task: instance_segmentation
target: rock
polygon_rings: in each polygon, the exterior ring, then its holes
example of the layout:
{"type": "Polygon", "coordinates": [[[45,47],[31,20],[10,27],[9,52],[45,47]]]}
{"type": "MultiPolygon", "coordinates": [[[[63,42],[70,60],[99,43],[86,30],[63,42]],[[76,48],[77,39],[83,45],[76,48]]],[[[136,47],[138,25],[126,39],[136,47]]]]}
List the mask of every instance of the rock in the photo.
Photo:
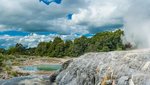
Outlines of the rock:
{"type": "Polygon", "coordinates": [[[146,62],[144,66],[143,65],[142,70],[147,70],[150,64],[150,62],[146,62]]]}
{"type": "Polygon", "coordinates": [[[116,85],[116,82],[113,78],[112,85],[116,85]]]}
{"type": "Polygon", "coordinates": [[[134,85],[134,83],[132,79],[129,80],[129,85],[134,85]]]}
{"type": "Polygon", "coordinates": [[[55,82],[56,76],[57,78],[58,73],[56,72],[57,73],[53,73],[50,77],[50,82],[55,82]]]}
{"type": "Polygon", "coordinates": [[[64,67],[59,73],[56,78],[56,83],[59,85],[101,85],[102,82],[107,85],[107,84],[120,85],[150,85],[149,81],[150,79],[150,64],[149,66],[150,58],[150,49],[146,49],[142,50],[124,51],[105,52],[95,53],[88,53],[76,59],[75,59],[68,64],[64,65],[64,67]],[[133,78],[131,77],[132,75],[133,77],[133,78]]]}
{"type": "Polygon", "coordinates": [[[128,81],[129,77],[127,76],[122,76],[122,77],[118,79],[118,85],[127,85],[128,83],[128,81]]]}
{"type": "Polygon", "coordinates": [[[45,85],[47,83],[43,83],[43,81],[42,80],[38,78],[33,78],[35,79],[26,79],[19,82],[18,85],[45,85]]]}
{"type": "Polygon", "coordinates": [[[0,85],[2,85],[5,81],[6,83],[6,80],[0,79],[0,85]]]}
{"type": "Polygon", "coordinates": [[[106,85],[112,85],[112,80],[107,80],[106,83],[106,85]]]}
{"type": "Polygon", "coordinates": [[[61,69],[58,71],[54,73],[50,76],[50,84],[53,85],[55,82],[57,75],[68,67],[71,62],[73,62],[73,60],[69,60],[65,62],[64,62],[61,69]]]}
{"type": "Polygon", "coordinates": [[[131,78],[130,76],[128,83],[129,81],[129,85],[134,85],[134,83],[132,79],[133,79],[133,76],[131,74],[131,78]]]}
{"type": "Polygon", "coordinates": [[[0,85],[50,85],[49,80],[50,79],[39,76],[34,76],[36,77],[32,76],[28,76],[24,77],[19,77],[7,80],[2,80],[0,81],[0,85]]]}
{"type": "Polygon", "coordinates": [[[71,60],[69,60],[63,63],[62,67],[60,71],[60,72],[64,70],[68,67],[71,62],[73,62],[72,58],[71,60]]]}

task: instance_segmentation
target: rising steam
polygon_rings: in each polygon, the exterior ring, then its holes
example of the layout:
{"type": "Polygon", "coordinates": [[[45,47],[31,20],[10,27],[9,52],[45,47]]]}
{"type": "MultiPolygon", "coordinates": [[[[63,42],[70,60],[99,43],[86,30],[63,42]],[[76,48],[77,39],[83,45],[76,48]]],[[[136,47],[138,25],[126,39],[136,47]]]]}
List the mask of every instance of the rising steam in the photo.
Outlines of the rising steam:
{"type": "Polygon", "coordinates": [[[143,0],[145,1],[141,0],[133,0],[131,1],[130,2],[130,6],[128,10],[127,11],[127,12],[124,17],[125,22],[125,26],[124,28],[126,41],[131,43],[134,47],[141,48],[150,48],[150,0],[143,0]]]}

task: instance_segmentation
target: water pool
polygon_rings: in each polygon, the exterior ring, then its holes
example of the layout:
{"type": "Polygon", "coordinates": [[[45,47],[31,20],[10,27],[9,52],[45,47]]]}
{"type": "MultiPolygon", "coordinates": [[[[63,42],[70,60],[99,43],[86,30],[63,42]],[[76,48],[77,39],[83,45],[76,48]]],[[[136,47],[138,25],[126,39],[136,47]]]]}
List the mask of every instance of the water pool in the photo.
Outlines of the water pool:
{"type": "Polygon", "coordinates": [[[37,69],[39,70],[50,71],[57,70],[61,69],[62,66],[58,64],[53,64],[55,65],[37,65],[37,69]]]}
{"type": "Polygon", "coordinates": [[[38,71],[37,67],[35,66],[24,66],[19,68],[23,69],[21,70],[28,71],[38,71]]]}
{"type": "Polygon", "coordinates": [[[27,71],[53,71],[61,69],[62,65],[58,64],[40,64],[42,65],[37,65],[29,66],[25,66],[21,67],[22,70],[27,71]]]}

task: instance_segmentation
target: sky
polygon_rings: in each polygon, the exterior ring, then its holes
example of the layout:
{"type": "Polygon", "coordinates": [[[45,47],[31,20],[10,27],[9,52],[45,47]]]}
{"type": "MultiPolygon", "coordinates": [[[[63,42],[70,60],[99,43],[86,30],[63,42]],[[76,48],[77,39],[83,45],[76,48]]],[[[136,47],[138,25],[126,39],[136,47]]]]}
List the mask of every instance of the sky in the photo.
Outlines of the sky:
{"type": "Polygon", "coordinates": [[[90,37],[96,33],[98,32],[110,30],[114,30],[120,28],[120,29],[124,28],[124,24],[125,22],[124,18],[126,13],[129,8],[130,4],[130,0],[76,0],[62,0],[61,4],[52,3],[49,5],[47,5],[43,3],[38,0],[0,0],[0,47],[5,48],[7,48],[16,44],[16,43],[20,43],[27,47],[36,47],[39,42],[52,40],[57,36],[58,36],[65,40],[71,39],[72,40],[83,35],[90,37]],[[66,17],[69,14],[73,14],[71,20],[66,17]]]}

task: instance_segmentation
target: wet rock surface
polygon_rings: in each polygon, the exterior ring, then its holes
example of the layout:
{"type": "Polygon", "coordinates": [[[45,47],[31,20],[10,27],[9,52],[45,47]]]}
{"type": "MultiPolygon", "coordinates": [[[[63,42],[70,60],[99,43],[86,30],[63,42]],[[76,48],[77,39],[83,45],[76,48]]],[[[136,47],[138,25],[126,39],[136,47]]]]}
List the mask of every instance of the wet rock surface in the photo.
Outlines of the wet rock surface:
{"type": "Polygon", "coordinates": [[[57,76],[55,82],[56,80],[57,85],[150,85],[150,49],[141,49],[143,50],[124,51],[107,52],[97,53],[88,53],[78,58],[73,60],[67,67],[59,72],[57,76]]]}

